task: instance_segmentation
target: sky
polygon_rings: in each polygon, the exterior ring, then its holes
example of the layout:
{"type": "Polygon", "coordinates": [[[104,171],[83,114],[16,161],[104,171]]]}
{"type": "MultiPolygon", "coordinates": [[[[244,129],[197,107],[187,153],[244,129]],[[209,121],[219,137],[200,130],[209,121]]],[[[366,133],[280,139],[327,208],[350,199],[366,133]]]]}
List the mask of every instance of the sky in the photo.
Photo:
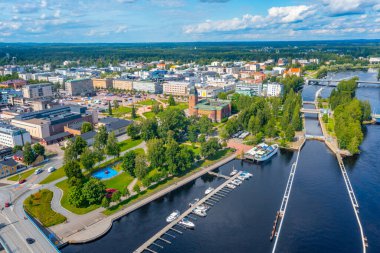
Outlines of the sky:
{"type": "Polygon", "coordinates": [[[204,41],[266,41],[311,40],[368,39],[380,39],[380,0],[222,0],[0,0],[0,42],[109,42],[181,42],[204,41]]]}

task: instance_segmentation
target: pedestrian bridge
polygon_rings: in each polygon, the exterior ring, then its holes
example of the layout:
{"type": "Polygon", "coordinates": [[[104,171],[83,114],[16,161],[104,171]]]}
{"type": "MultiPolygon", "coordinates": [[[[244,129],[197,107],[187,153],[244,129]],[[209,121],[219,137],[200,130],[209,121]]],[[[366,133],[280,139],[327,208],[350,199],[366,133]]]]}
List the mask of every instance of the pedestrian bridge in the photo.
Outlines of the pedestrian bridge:
{"type": "Polygon", "coordinates": [[[319,114],[321,111],[318,109],[309,109],[303,108],[299,111],[301,111],[301,113],[306,113],[315,114],[319,114]]]}

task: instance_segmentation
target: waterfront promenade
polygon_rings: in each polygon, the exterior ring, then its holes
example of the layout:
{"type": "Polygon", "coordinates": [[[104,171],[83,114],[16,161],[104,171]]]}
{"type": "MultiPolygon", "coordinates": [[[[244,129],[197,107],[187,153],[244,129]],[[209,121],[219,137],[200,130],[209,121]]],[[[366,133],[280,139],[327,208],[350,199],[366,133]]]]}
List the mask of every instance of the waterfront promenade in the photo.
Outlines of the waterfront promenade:
{"type": "MultiPolygon", "coordinates": [[[[72,231],[61,231],[60,234],[65,234],[68,236],[61,237],[62,243],[72,243],[72,244],[89,242],[95,240],[100,237],[107,233],[112,226],[113,221],[117,220],[131,212],[151,202],[180,187],[221,166],[231,161],[236,158],[237,154],[236,152],[219,161],[212,165],[205,167],[198,171],[184,178],[180,181],[169,186],[143,199],[124,208],[118,212],[114,214],[102,218],[98,217],[99,220],[93,222],[93,224],[87,226],[83,226],[81,229],[72,231]]],[[[80,222],[81,216],[79,216],[76,222],[80,222]]],[[[85,219],[85,214],[82,218],[85,219]]]]}

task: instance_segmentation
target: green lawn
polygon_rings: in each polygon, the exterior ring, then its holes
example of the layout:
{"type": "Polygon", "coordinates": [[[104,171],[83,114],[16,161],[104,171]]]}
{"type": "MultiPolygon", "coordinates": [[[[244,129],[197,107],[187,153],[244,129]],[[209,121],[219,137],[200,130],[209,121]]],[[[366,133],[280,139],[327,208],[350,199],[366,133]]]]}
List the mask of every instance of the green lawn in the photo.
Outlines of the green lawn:
{"type": "Polygon", "coordinates": [[[191,145],[183,144],[181,145],[185,146],[193,151],[195,155],[200,155],[200,147],[195,146],[191,145]]]}
{"type": "Polygon", "coordinates": [[[122,152],[129,149],[134,147],[142,143],[143,140],[141,139],[131,140],[133,139],[128,139],[126,140],[125,140],[119,143],[120,148],[121,152],[122,152]]]}
{"type": "Polygon", "coordinates": [[[59,168],[55,171],[49,174],[49,176],[45,178],[45,179],[40,182],[40,184],[47,184],[52,182],[65,176],[66,176],[63,167],[59,168]]]}
{"type": "Polygon", "coordinates": [[[127,114],[130,114],[132,112],[132,108],[130,107],[120,106],[117,108],[113,108],[112,110],[113,116],[118,117],[124,117],[126,113],[127,114]]]}
{"type": "Polygon", "coordinates": [[[141,101],[136,104],[138,104],[142,105],[151,106],[158,103],[156,100],[150,99],[146,99],[148,100],[141,101]]]}
{"type": "Polygon", "coordinates": [[[146,118],[151,119],[155,117],[157,115],[153,112],[145,112],[147,113],[143,113],[143,114],[146,118]]]}
{"type": "Polygon", "coordinates": [[[53,192],[49,190],[44,189],[28,197],[24,202],[24,207],[27,212],[40,221],[43,226],[48,227],[62,223],[66,221],[66,217],[61,214],[56,212],[52,210],[51,205],[51,201],[53,197],[53,192]]]}
{"type": "Polygon", "coordinates": [[[63,195],[61,201],[61,205],[68,210],[76,214],[85,214],[94,210],[100,207],[100,205],[91,205],[87,207],[83,208],[78,208],[71,205],[70,204],[68,200],[69,189],[69,185],[67,183],[67,179],[56,184],[56,186],[62,190],[63,191],[63,195]]]}
{"type": "Polygon", "coordinates": [[[188,103],[182,102],[176,102],[176,105],[174,106],[169,106],[166,108],[174,108],[182,110],[184,110],[188,108],[188,103]]]}
{"type": "Polygon", "coordinates": [[[132,182],[134,178],[128,173],[124,172],[121,172],[120,174],[108,180],[105,180],[104,182],[107,188],[112,188],[117,189],[120,191],[121,191],[132,182]]]}
{"type": "Polygon", "coordinates": [[[35,167],[37,168],[33,168],[18,174],[12,176],[8,178],[8,180],[13,181],[18,181],[22,179],[25,179],[32,175],[35,171],[37,169],[42,167],[35,167]]]}

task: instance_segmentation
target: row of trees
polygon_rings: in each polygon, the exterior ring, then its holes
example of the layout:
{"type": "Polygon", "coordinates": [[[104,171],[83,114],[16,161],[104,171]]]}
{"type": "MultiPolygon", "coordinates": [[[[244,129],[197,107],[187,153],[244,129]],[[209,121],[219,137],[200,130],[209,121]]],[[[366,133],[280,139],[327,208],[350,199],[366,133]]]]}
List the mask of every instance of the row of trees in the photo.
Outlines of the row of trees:
{"type": "Polygon", "coordinates": [[[337,88],[332,91],[329,100],[331,108],[334,109],[334,114],[335,124],[334,128],[339,144],[340,148],[349,150],[353,154],[359,153],[359,147],[363,139],[363,135],[362,122],[371,118],[371,107],[368,101],[360,101],[355,98],[355,91],[357,87],[356,78],[342,81],[338,84],[337,88]]]}

